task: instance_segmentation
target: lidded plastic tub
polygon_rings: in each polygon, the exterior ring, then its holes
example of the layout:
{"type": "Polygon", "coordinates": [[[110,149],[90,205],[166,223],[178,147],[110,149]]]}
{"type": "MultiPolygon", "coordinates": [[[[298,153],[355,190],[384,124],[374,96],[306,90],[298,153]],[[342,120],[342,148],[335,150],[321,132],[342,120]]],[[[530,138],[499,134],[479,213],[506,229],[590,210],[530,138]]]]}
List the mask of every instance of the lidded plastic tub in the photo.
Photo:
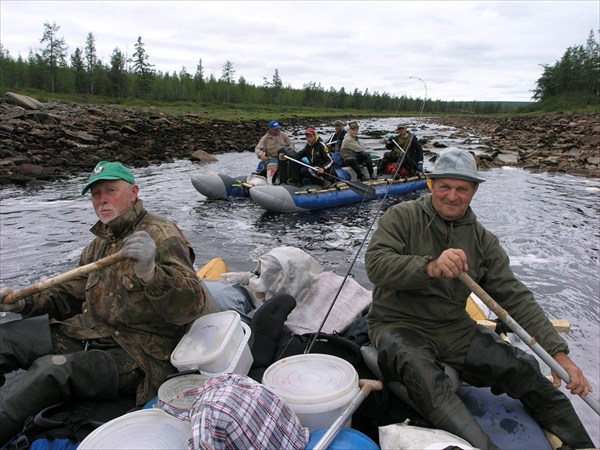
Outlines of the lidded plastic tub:
{"type": "Polygon", "coordinates": [[[171,362],[179,371],[196,370],[213,373],[220,373],[228,369],[236,354],[244,337],[244,332],[239,314],[235,311],[224,311],[203,316],[194,321],[190,329],[182,338],[171,355],[171,362]]]}
{"type": "MultiPolygon", "coordinates": [[[[352,365],[343,359],[331,355],[321,354],[303,354],[289,357],[279,360],[267,368],[263,376],[262,383],[280,397],[295,412],[303,426],[307,427],[311,432],[320,428],[329,427],[342,413],[359,391],[358,380],[358,374],[352,365]]],[[[345,425],[350,426],[351,420],[345,425]]]]}
{"type": "Polygon", "coordinates": [[[178,412],[189,412],[191,409],[196,396],[186,395],[186,392],[202,387],[211,377],[199,374],[187,374],[174,377],[162,383],[158,390],[158,400],[166,404],[174,410],[178,412]]]}
{"type": "Polygon", "coordinates": [[[192,438],[192,430],[189,423],[178,419],[159,409],[153,408],[135,411],[114,419],[102,425],[90,433],[77,448],[84,450],[154,449],[159,450],[178,449],[187,448],[187,441],[192,438]]]}

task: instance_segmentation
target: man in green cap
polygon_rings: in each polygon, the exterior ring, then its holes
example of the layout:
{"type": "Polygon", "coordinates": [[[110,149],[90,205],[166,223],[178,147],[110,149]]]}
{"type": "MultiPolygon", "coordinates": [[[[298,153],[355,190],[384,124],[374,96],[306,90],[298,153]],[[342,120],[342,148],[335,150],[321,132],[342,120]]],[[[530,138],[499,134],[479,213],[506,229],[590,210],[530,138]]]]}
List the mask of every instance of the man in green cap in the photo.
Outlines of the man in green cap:
{"type": "Polygon", "coordinates": [[[101,270],[65,283],[12,304],[2,303],[12,289],[0,288],[0,310],[21,314],[24,319],[2,324],[0,331],[0,375],[19,369],[29,369],[23,377],[7,387],[0,403],[0,447],[19,432],[28,417],[69,397],[109,399],[128,394],[134,395],[138,406],[144,404],[155,396],[160,385],[175,369],[170,362],[170,355],[185,332],[186,326],[200,316],[219,311],[193,269],[194,253],[186,238],[175,224],[146,210],[138,197],[139,189],[130,171],[119,162],[98,162],[81,194],[90,192],[93,207],[99,219],[90,231],[97,237],[82,251],[78,266],[84,266],[122,250],[127,259],[101,270]]]}
{"type": "Polygon", "coordinates": [[[509,257],[502,248],[497,237],[480,225],[469,205],[483,179],[478,175],[475,159],[467,150],[451,149],[441,153],[429,178],[431,194],[412,201],[401,202],[388,209],[380,219],[365,256],[366,273],[374,285],[372,306],[368,318],[369,335],[378,352],[378,365],[385,381],[399,381],[405,386],[411,401],[434,426],[460,436],[479,449],[497,448],[453,390],[452,381],[444,370],[446,364],[457,370],[463,381],[478,387],[490,386],[495,394],[505,393],[520,400],[533,418],[544,428],[558,436],[570,448],[589,448],[594,446],[568,398],[558,388],[561,380],[554,374],[554,384],[542,374],[534,357],[503,341],[497,334],[478,325],[466,312],[466,302],[471,292],[457,277],[465,271],[520,324],[569,373],[571,382],[566,387],[573,393],[585,397],[592,387],[578,366],[567,356],[569,346],[557,333],[530,291],[515,276],[510,267],[509,257]]]}

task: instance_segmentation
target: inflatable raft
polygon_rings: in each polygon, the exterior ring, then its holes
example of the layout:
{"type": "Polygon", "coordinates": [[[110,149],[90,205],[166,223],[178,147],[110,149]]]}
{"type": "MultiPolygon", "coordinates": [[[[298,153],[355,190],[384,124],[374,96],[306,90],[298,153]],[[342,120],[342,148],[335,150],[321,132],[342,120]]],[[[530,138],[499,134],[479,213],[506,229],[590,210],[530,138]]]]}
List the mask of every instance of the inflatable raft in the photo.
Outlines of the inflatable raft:
{"type": "MultiPolygon", "coordinates": [[[[254,202],[269,212],[284,213],[316,210],[358,203],[369,200],[348,187],[347,183],[337,182],[326,189],[316,186],[307,186],[300,188],[288,185],[266,185],[253,187],[249,192],[254,202]]],[[[364,182],[365,185],[374,187],[376,193],[373,199],[380,199],[386,196],[395,196],[427,188],[426,177],[421,177],[394,179],[382,179],[364,182]]]]}

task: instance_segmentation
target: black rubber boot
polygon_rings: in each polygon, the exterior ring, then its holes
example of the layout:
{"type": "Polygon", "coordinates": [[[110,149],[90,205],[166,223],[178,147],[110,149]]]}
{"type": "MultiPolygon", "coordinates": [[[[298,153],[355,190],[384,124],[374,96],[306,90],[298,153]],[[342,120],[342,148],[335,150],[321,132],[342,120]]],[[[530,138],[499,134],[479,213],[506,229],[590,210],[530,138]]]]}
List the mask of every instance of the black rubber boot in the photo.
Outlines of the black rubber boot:
{"type": "Polygon", "coordinates": [[[80,352],[64,355],[49,355],[38,358],[24,376],[13,385],[8,386],[0,404],[0,446],[11,440],[17,433],[21,431],[27,418],[47,407],[60,402],[71,396],[92,399],[96,398],[109,399],[116,397],[119,383],[117,366],[113,360],[106,352],[99,350],[92,350],[85,352],[80,352]]]}
{"type": "Polygon", "coordinates": [[[450,394],[447,402],[432,412],[428,418],[434,426],[436,428],[444,430],[466,440],[473,446],[479,449],[499,449],[481,427],[466,406],[455,394],[450,394]]]}
{"type": "Polygon", "coordinates": [[[539,424],[544,428],[557,436],[562,441],[563,445],[567,445],[570,449],[597,448],[577,415],[569,400],[565,401],[561,405],[552,409],[536,412],[534,415],[539,424]]]}
{"type": "Polygon", "coordinates": [[[52,343],[48,318],[47,314],[26,319],[12,321],[0,325],[0,373],[3,375],[18,369],[28,369],[38,357],[52,353],[52,343]]]}

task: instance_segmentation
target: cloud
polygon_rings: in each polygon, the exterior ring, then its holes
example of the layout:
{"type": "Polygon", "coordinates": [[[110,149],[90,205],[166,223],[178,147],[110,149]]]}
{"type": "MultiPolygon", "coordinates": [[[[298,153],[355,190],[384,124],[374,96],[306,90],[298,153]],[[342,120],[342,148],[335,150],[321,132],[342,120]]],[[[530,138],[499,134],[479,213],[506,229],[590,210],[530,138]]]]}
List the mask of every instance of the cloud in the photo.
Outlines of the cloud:
{"type": "Polygon", "coordinates": [[[243,76],[247,82],[260,85],[278,69],[284,85],[300,88],[311,81],[328,88],[374,92],[421,97],[425,95],[424,85],[410,76],[425,79],[429,98],[447,100],[487,100],[528,101],[542,70],[541,65],[554,64],[570,46],[584,45],[590,31],[597,29],[600,15],[595,1],[309,1],[43,1],[1,0],[0,5],[2,46],[13,55],[27,56],[29,49],[39,50],[45,22],[56,23],[69,46],[69,53],[84,45],[89,31],[94,34],[98,57],[107,64],[115,46],[130,57],[140,35],[151,64],[164,73],[179,72],[183,66],[192,75],[201,58],[206,77],[211,74],[218,78],[226,61],[233,63],[237,78],[243,76]]]}

